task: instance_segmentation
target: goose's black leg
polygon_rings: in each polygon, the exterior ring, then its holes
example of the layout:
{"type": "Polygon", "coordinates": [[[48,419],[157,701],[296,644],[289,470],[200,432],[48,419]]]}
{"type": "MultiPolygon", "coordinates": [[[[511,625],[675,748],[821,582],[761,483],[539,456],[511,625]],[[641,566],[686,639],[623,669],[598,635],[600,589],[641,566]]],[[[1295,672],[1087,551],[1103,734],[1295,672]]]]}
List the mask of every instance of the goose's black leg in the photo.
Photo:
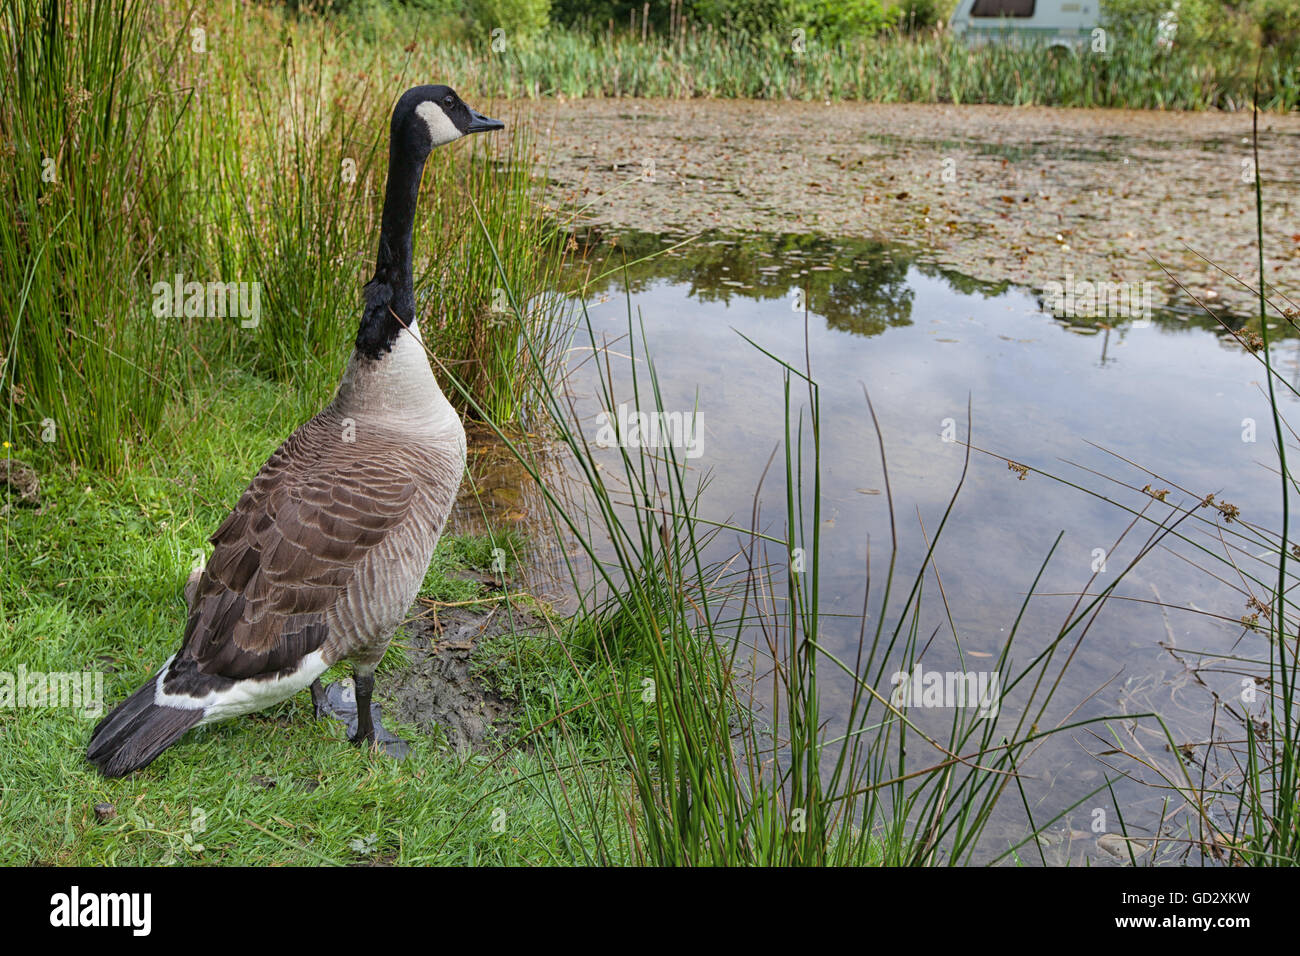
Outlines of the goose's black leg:
{"type": "Polygon", "coordinates": [[[375,716],[371,712],[374,678],[372,673],[364,674],[354,669],[354,680],[356,700],[357,725],[355,734],[351,738],[352,742],[360,744],[372,743],[375,739],[375,716]]]}
{"type": "Polygon", "coordinates": [[[331,711],[325,689],[318,677],[310,686],[310,691],[314,709],[314,714],[317,719],[329,715],[331,711]]]}
{"type": "MultiPolygon", "coordinates": [[[[365,673],[354,667],[355,705],[356,720],[354,733],[350,734],[350,740],[359,745],[368,746],[377,743],[384,752],[393,757],[403,759],[409,752],[409,744],[385,728],[382,722],[382,707],[372,703],[374,683],[374,670],[365,673]]],[[[352,729],[352,720],[347,723],[352,729]]]]}
{"type": "Polygon", "coordinates": [[[348,688],[346,681],[337,681],[325,686],[318,680],[311,685],[312,698],[317,717],[333,717],[343,722],[350,741],[359,745],[370,745],[377,743],[388,755],[401,759],[409,752],[409,745],[382,725],[382,707],[372,702],[375,672],[362,673],[354,669],[353,686],[348,688]]]}

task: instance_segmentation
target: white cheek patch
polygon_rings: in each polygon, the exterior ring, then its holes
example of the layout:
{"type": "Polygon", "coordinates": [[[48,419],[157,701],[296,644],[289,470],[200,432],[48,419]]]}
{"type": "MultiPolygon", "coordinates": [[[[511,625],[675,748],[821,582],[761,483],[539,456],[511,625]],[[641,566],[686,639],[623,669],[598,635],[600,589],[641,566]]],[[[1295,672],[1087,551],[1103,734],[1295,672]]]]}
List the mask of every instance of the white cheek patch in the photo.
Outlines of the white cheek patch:
{"type": "Polygon", "coordinates": [[[417,106],[415,112],[424,122],[429,132],[433,148],[438,147],[459,138],[462,134],[447,115],[436,103],[429,101],[424,101],[417,106]]]}

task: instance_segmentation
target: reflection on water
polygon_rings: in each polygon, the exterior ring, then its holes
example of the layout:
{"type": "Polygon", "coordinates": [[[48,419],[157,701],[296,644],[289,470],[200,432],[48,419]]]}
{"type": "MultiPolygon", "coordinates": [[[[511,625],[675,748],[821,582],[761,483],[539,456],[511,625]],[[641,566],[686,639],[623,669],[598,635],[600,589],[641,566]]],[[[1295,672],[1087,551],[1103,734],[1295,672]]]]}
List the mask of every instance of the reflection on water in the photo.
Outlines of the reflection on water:
{"type": "MultiPolygon", "coordinates": [[[[880,418],[900,530],[900,579],[911,580],[961,472],[965,442],[1101,492],[1108,502],[1031,471],[1023,476],[998,458],[978,454],[935,556],[918,630],[932,637],[922,663],[931,670],[967,670],[972,660],[996,661],[1032,581],[1059,532],[1065,534],[1028,607],[1015,645],[1017,670],[1055,636],[1081,588],[1104,589],[1133,558],[1148,532],[1123,537],[1135,509],[1164,506],[1139,489],[1169,487],[1168,503],[1188,505],[1210,493],[1241,511],[1237,521],[1279,527],[1276,478],[1263,466],[1271,458],[1261,366],[1233,335],[1207,316],[1158,310],[1149,326],[1054,318],[1025,290],[975,281],[884,246],[800,237],[708,237],[645,262],[635,261],[677,240],[622,232],[615,255],[629,266],[589,287],[589,315],[597,334],[614,343],[628,332],[628,300],[643,324],[667,410],[701,411],[705,452],[690,467],[711,480],[700,509],[707,520],[746,524],[764,466],[784,438],[783,396],[779,369],[737,333],[801,368],[807,359],[821,387],[823,511],[821,581],[826,647],[838,655],[856,647],[869,541],[877,562],[891,537],[882,470],[861,386],[867,385],[880,418]],[[1243,441],[1247,421],[1259,423],[1259,442],[1243,441]],[[969,399],[974,432],[966,434],[969,399]]],[[[1187,564],[1195,548],[1169,542],[1146,556],[1087,630],[1042,725],[1157,710],[1180,741],[1206,741],[1210,732],[1213,692],[1231,700],[1240,676],[1196,668],[1198,650],[1261,655],[1261,638],[1235,622],[1249,611],[1241,594],[1187,564]]],[[[1119,772],[1154,780],[1131,761],[1093,756],[1115,744],[1086,730],[1046,740],[1024,770],[1031,814],[1039,823],[1060,813],[1110,778],[1129,833],[1149,835],[1167,815],[1167,792],[1136,784],[1119,772]]],[[[1115,812],[1108,794],[1069,810],[1044,842],[1047,862],[1114,861],[1092,830],[1096,811],[1115,812]]],[[[585,434],[597,433],[596,375],[587,354],[575,356],[568,387],[585,434]]],[[[1130,748],[1169,768],[1165,739],[1150,721],[1116,723],[1130,748]]],[[[997,853],[1024,835],[1025,812],[1006,799],[985,839],[997,853]]],[[[1182,529],[1195,543],[1222,554],[1222,514],[1200,509],[1182,529]]],[[[763,484],[767,532],[783,535],[784,474],[775,467],[763,484]]],[[[850,688],[830,681],[824,689],[823,715],[847,706],[850,688]]],[[[1280,343],[1274,360],[1294,376],[1300,368],[1294,339],[1280,343]]],[[[719,562],[733,556],[736,536],[719,535],[705,556],[719,562]]],[[[610,363],[625,399],[631,396],[626,359],[610,363]]],[[[950,717],[913,714],[941,737],[950,717]]],[[[1230,329],[1243,329],[1245,319],[1223,316],[1230,329]]]]}
{"type": "MultiPolygon", "coordinates": [[[[796,290],[803,290],[816,305],[814,313],[832,329],[869,336],[912,322],[916,289],[908,272],[939,280],[955,292],[983,299],[996,298],[1015,288],[1008,282],[985,282],[927,262],[924,257],[898,246],[866,240],[856,241],[805,235],[761,236],[723,236],[706,234],[683,244],[683,238],[625,231],[609,238],[596,231],[580,238],[588,259],[597,258],[602,266],[589,272],[608,274],[588,287],[594,293],[630,290],[633,295],[662,282],[686,287],[681,291],[693,301],[729,305],[735,300],[782,301],[799,317],[803,310],[793,308],[796,290]]],[[[1213,307],[1214,317],[1179,300],[1168,301],[1150,317],[1152,322],[1168,332],[1200,330],[1211,332],[1231,347],[1238,345],[1228,330],[1239,331],[1258,319],[1213,307]]],[[[1112,329],[1105,319],[1070,318],[1056,320],[1078,334],[1097,335],[1112,329]]],[[[1284,324],[1271,331],[1275,338],[1292,338],[1298,333],[1294,326],[1284,324]]]]}
{"type": "MultiPolygon", "coordinates": [[[[787,311],[803,314],[793,290],[800,288],[819,303],[820,315],[831,328],[860,335],[875,335],[890,327],[911,323],[913,293],[907,282],[908,259],[897,257],[894,248],[873,242],[856,243],[851,249],[825,239],[791,236],[771,240],[701,239],[687,247],[665,251],[661,257],[631,266],[627,271],[633,293],[651,284],[666,282],[687,287],[683,290],[695,301],[728,304],[735,298],[785,304],[787,311]]],[[[662,250],[664,241],[656,236],[620,235],[619,244],[627,259],[637,259],[662,250]]],[[[605,288],[622,288],[622,270],[605,280],[605,288]]]]}

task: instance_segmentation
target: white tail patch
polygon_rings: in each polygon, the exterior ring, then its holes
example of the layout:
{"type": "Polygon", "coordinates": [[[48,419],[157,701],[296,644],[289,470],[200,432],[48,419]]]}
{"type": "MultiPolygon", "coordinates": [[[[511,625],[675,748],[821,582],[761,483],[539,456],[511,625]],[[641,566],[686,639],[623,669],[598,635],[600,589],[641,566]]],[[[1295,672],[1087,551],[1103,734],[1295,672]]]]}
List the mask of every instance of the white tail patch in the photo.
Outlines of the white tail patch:
{"type": "Polygon", "coordinates": [[[287,676],[267,679],[244,679],[223,690],[210,692],[202,697],[167,693],[164,689],[164,679],[175,655],[164,664],[156,681],[154,700],[155,705],[187,710],[201,709],[204,714],[198,725],[206,724],[258,711],[270,705],[287,699],[307,687],[329,668],[323,660],[323,650],[317,650],[303,658],[297,670],[287,676]]]}

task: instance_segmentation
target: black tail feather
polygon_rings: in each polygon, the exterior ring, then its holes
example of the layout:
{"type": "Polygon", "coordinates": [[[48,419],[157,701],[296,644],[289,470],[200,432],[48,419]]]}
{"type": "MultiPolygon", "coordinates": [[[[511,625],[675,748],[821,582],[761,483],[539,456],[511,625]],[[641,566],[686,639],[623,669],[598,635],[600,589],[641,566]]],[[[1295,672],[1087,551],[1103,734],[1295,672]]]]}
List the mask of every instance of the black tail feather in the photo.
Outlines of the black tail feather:
{"type": "Polygon", "coordinates": [[[119,777],[146,766],[202,718],[203,709],[186,709],[155,705],[155,679],[151,679],[99,722],[93,730],[86,757],[107,777],[119,777]]]}

